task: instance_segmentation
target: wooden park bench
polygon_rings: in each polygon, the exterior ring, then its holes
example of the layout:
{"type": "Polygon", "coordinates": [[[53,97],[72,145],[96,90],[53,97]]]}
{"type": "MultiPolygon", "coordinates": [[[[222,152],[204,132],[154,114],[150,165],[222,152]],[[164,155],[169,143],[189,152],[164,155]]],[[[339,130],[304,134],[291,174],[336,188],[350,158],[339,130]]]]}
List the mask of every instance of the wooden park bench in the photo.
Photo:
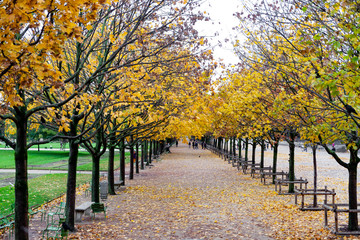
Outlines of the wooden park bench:
{"type": "Polygon", "coordinates": [[[79,206],[75,208],[75,221],[80,222],[82,221],[82,217],[84,213],[85,214],[90,215],[91,205],[94,203],[92,202],[85,202],[83,203],[79,206]]]}
{"type": "MultiPolygon", "coordinates": [[[[339,215],[340,213],[344,213],[349,214],[350,212],[354,212],[358,214],[360,213],[360,209],[359,208],[360,204],[358,204],[358,209],[349,209],[349,204],[325,204],[324,202],[323,206],[324,210],[324,223],[325,227],[333,233],[337,235],[360,235],[360,231],[347,231],[347,227],[346,223],[342,224],[339,223],[339,215]],[[334,212],[334,222],[335,226],[330,228],[328,218],[328,211],[330,211],[334,212]]],[[[347,219],[348,218],[344,217],[343,220],[347,219]]]]}
{"type": "Polygon", "coordinates": [[[243,173],[247,173],[246,172],[247,169],[249,164],[252,164],[252,160],[249,160],[245,161],[245,159],[241,159],[238,163],[238,166],[241,166],[243,173]]]}
{"type": "Polygon", "coordinates": [[[261,182],[264,184],[266,184],[266,181],[267,177],[271,177],[271,179],[275,176],[276,179],[278,176],[281,177],[281,180],[288,179],[288,173],[283,171],[280,172],[263,172],[260,174],[261,182]]]}
{"type": "Polygon", "coordinates": [[[234,165],[234,161],[236,157],[235,155],[230,154],[229,153],[227,158],[228,160],[229,165],[231,163],[233,167],[234,165]]]}
{"type": "Polygon", "coordinates": [[[231,157],[232,167],[236,167],[238,165],[238,161],[240,161],[240,160],[239,156],[235,155],[232,155],[231,157]]]}
{"type": "Polygon", "coordinates": [[[293,193],[288,193],[282,192],[281,186],[287,186],[291,183],[294,184],[298,184],[300,188],[298,189],[303,189],[303,185],[304,185],[305,188],[304,189],[307,189],[307,187],[308,181],[306,179],[302,179],[302,176],[300,179],[296,179],[293,181],[288,180],[290,179],[275,179],[275,191],[278,191],[278,194],[295,194],[293,193]]]}
{"type": "Polygon", "coordinates": [[[232,163],[232,159],[233,155],[228,152],[225,154],[225,160],[227,160],[229,164],[232,163]]]}
{"type": "Polygon", "coordinates": [[[260,163],[258,163],[252,164],[251,161],[246,162],[246,160],[242,166],[243,173],[246,174],[247,172],[248,167],[250,170],[254,167],[260,167],[260,163]]]}
{"type": "Polygon", "coordinates": [[[243,162],[245,162],[245,158],[243,158],[237,157],[236,166],[239,171],[241,166],[242,166],[243,162]]]}
{"type": "Polygon", "coordinates": [[[328,204],[328,196],[332,196],[331,200],[331,205],[335,204],[335,196],[336,194],[334,189],[332,190],[327,189],[326,185],[324,189],[316,189],[316,191],[313,189],[299,189],[295,188],[295,203],[297,206],[298,202],[298,197],[300,194],[301,198],[301,203],[300,210],[308,210],[317,211],[322,210],[324,209],[322,205],[316,204],[315,206],[308,203],[306,207],[305,204],[305,196],[324,196],[324,204],[328,204]]]}
{"type": "Polygon", "coordinates": [[[218,154],[220,158],[221,157],[222,160],[224,158],[224,154],[227,153],[223,150],[218,150],[218,154]]]}
{"type": "Polygon", "coordinates": [[[271,166],[267,167],[259,167],[255,166],[251,168],[251,175],[253,178],[257,175],[255,174],[259,174],[261,178],[261,174],[265,172],[270,173],[272,171],[272,167],[271,166]]]}
{"type": "Polygon", "coordinates": [[[228,156],[228,154],[224,149],[221,153],[221,158],[225,160],[223,161],[226,161],[228,156]]]}

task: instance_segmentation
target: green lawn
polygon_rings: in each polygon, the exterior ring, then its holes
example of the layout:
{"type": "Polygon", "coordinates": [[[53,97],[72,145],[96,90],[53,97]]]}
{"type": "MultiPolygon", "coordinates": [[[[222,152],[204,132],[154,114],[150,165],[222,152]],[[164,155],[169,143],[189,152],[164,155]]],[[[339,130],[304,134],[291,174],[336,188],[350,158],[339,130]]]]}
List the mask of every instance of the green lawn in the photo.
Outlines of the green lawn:
{"type": "MultiPolygon", "coordinates": [[[[29,180],[29,206],[40,205],[45,203],[53,199],[58,197],[66,192],[67,174],[50,174],[42,176],[29,180]]],[[[8,186],[0,188],[0,197],[1,195],[0,204],[0,214],[4,216],[10,214],[12,211],[12,206],[14,202],[14,188],[11,186],[8,186]]],[[[80,185],[90,181],[92,175],[88,174],[77,174],[77,184],[80,185]]]]}
{"type": "MultiPolygon", "coordinates": [[[[66,170],[67,168],[67,161],[69,153],[68,151],[55,151],[44,150],[40,151],[28,151],[28,169],[43,169],[66,170]]],[[[9,150],[0,150],[0,168],[9,169],[15,168],[14,156],[14,152],[9,150]]],[[[78,165],[78,170],[85,170],[90,171],[92,168],[92,159],[90,154],[86,152],[79,152],[78,165]]],[[[108,153],[105,153],[101,159],[100,164],[100,170],[107,170],[108,164],[108,153]]],[[[119,168],[119,154],[115,154],[115,168],[119,168]]],[[[129,158],[129,152],[126,153],[127,158],[129,158]]]]}
{"type": "MultiPolygon", "coordinates": [[[[45,166],[41,167],[41,165],[45,165],[61,161],[66,161],[68,158],[69,152],[67,151],[49,151],[43,150],[45,151],[28,151],[28,162],[29,168],[48,168],[45,166]]],[[[14,151],[10,150],[0,150],[0,168],[15,168],[14,153],[14,151]]],[[[90,154],[86,152],[79,152],[79,158],[83,158],[85,157],[89,159],[91,159],[90,154]]],[[[50,170],[53,167],[49,166],[50,170]]]]}
{"type": "MultiPolygon", "coordinates": [[[[40,148],[43,149],[60,149],[61,146],[60,142],[53,142],[49,143],[40,145],[40,148]]],[[[4,148],[7,146],[2,142],[0,142],[0,148],[4,148]]],[[[30,148],[32,149],[38,149],[38,145],[35,145],[30,148]]],[[[63,145],[65,146],[63,147],[68,148],[69,144],[68,145],[67,143],[63,145]]],[[[7,148],[9,148],[8,146],[7,148]]]]}
{"type": "MultiPolygon", "coordinates": [[[[29,206],[32,206],[45,203],[65,193],[66,191],[67,174],[49,174],[34,178],[29,180],[29,206]]],[[[67,168],[68,151],[56,151],[42,150],[40,151],[28,151],[28,163],[29,169],[62,169],[66,170],[67,168]]],[[[12,211],[12,206],[14,202],[14,186],[7,186],[0,188],[0,216],[9,215],[12,211]]],[[[14,159],[14,151],[10,150],[0,150],[0,168],[6,168],[11,169],[15,168],[14,159]]],[[[78,166],[78,170],[86,170],[90,171],[92,168],[92,162],[91,155],[86,152],[79,152],[78,166]]],[[[79,185],[90,181],[92,175],[88,174],[77,174],[77,184],[79,185]]],[[[108,153],[105,153],[100,162],[100,168],[103,172],[108,169],[108,153]]],[[[119,154],[115,154],[115,169],[119,167],[119,154]]],[[[126,154],[126,163],[130,162],[128,151],[126,154]]],[[[11,176],[5,175],[4,179],[11,176]]]]}

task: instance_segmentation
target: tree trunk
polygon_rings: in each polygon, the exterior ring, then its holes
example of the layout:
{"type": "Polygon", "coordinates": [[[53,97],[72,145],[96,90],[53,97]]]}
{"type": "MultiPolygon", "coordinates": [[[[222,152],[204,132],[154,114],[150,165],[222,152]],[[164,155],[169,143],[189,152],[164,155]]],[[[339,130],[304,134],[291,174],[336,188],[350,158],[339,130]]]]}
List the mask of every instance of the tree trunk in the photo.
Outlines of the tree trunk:
{"type": "MultiPolygon", "coordinates": [[[[314,192],[318,191],[317,190],[317,162],[316,155],[317,145],[313,144],[315,145],[312,145],[313,164],[313,171],[314,177],[313,175],[314,192]]],[[[316,207],[317,205],[317,196],[315,193],[313,200],[313,207],[316,207]]]]}
{"type": "Polygon", "coordinates": [[[148,154],[149,150],[148,152],[148,140],[145,140],[144,145],[144,152],[145,150],[144,155],[144,160],[146,163],[146,165],[150,165],[149,164],[148,160],[149,162],[148,154]]]}
{"type": "Polygon", "coordinates": [[[236,139],[237,138],[233,137],[233,155],[236,156],[236,139]]]}
{"type": "MultiPolygon", "coordinates": [[[[291,134],[289,142],[289,178],[290,181],[294,181],[295,179],[295,148],[294,139],[295,137],[291,134]]],[[[288,193],[294,193],[294,183],[290,183],[288,193]]]]}
{"type": "Polygon", "coordinates": [[[248,161],[248,149],[249,151],[248,147],[249,145],[248,138],[246,138],[245,143],[245,161],[248,161]]]}
{"type": "Polygon", "coordinates": [[[75,213],[76,191],[76,181],[77,169],[78,153],[79,147],[76,141],[74,140],[70,140],[69,142],[70,154],[69,152],[68,167],[67,185],[66,198],[66,206],[65,210],[66,218],[66,222],[71,229],[75,230],[75,213]]]}
{"type": "Polygon", "coordinates": [[[238,141],[239,155],[240,160],[242,158],[242,154],[241,150],[242,152],[241,142],[241,138],[239,138],[238,141]]]}
{"type": "Polygon", "coordinates": [[[256,141],[253,140],[252,147],[252,164],[255,164],[255,160],[256,146],[256,141]]]}
{"type": "Polygon", "coordinates": [[[141,144],[141,164],[140,162],[141,167],[140,167],[143,171],[145,167],[144,165],[145,155],[144,157],[145,153],[145,141],[142,141],[141,144]]]}
{"type": "Polygon", "coordinates": [[[125,185],[125,141],[123,137],[120,142],[120,179],[118,180],[122,181],[122,185],[125,185]]]}
{"type": "Polygon", "coordinates": [[[108,191],[110,195],[116,195],[116,194],[114,186],[114,164],[115,150],[115,146],[111,145],[109,149],[108,167],[108,191]]]}
{"type": "MultiPolygon", "coordinates": [[[[349,175],[348,195],[349,201],[349,209],[357,209],[357,166],[358,162],[357,151],[352,148],[349,149],[350,153],[350,161],[348,169],[349,175]]],[[[358,214],[355,212],[351,212],[349,213],[348,222],[348,230],[351,231],[355,231],[359,229],[358,226],[358,214]]]]}
{"type": "MultiPolygon", "coordinates": [[[[273,145],[273,163],[272,172],[275,173],[277,172],[277,162],[278,150],[279,142],[276,141],[273,145]]],[[[276,177],[277,176],[273,175],[272,183],[275,184],[275,181],[276,177]]]]}
{"type": "Polygon", "coordinates": [[[152,162],[152,153],[153,149],[152,144],[153,146],[152,142],[153,144],[153,140],[150,140],[149,145],[149,159],[148,163],[151,164],[152,162]]]}
{"type": "Polygon", "coordinates": [[[232,149],[233,144],[232,139],[231,137],[229,140],[229,151],[228,151],[231,156],[233,154],[232,149]]]}
{"type": "Polygon", "coordinates": [[[132,139],[131,137],[130,150],[130,164],[129,179],[132,180],[134,175],[134,156],[135,158],[134,153],[134,148],[132,144],[133,144],[132,139]]]}
{"type": "Polygon", "coordinates": [[[137,140],[136,145],[136,160],[135,158],[136,162],[136,173],[139,174],[139,144],[137,140]]]}
{"type": "Polygon", "coordinates": [[[226,140],[225,138],[224,144],[225,144],[224,148],[226,153],[229,153],[229,140],[226,140]]]}
{"type": "Polygon", "coordinates": [[[100,201],[99,185],[100,183],[100,158],[97,153],[92,156],[92,165],[93,163],[92,170],[92,202],[99,203],[100,201]]]}
{"type": "Polygon", "coordinates": [[[157,150],[158,152],[157,148],[158,150],[157,141],[155,140],[153,140],[152,147],[153,150],[152,151],[153,159],[156,159],[156,155],[158,154],[157,150]]]}
{"type": "Polygon", "coordinates": [[[265,142],[262,138],[261,143],[261,152],[260,167],[263,168],[264,166],[264,156],[265,146],[265,142]]]}
{"type": "Polygon", "coordinates": [[[28,213],[28,187],[27,164],[27,157],[28,159],[26,144],[27,146],[27,124],[26,111],[25,107],[19,107],[17,112],[16,135],[15,160],[16,173],[15,174],[15,240],[26,240],[29,238],[28,234],[29,230],[28,213]]]}

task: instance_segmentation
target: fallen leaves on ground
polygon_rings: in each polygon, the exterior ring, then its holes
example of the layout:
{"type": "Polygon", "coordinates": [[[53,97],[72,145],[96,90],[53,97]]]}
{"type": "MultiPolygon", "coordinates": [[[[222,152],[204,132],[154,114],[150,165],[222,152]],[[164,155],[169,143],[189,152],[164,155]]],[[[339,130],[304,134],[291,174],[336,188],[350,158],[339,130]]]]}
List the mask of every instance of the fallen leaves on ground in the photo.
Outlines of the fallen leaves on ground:
{"type": "MultiPolygon", "coordinates": [[[[198,152],[185,153],[186,149],[179,148],[172,154],[167,156],[152,169],[147,169],[133,180],[128,182],[129,186],[124,192],[120,192],[115,196],[110,196],[106,203],[108,208],[106,220],[102,214],[97,214],[95,220],[89,224],[78,225],[78,232],[71,235],[72,239],[204,239],[324,239],[341,239],[324,228],[324,212],[300,211],[294,203],[294,197],[289,195],[278,195],[274,190],[274,185],[262,185],[259,179],[250,177],[239,172],[230,165],[209,152],[201,151],[202,158],[196,158],[198,152]]],[[[346,239],[359,239],[354,236],[346,239]]]]}

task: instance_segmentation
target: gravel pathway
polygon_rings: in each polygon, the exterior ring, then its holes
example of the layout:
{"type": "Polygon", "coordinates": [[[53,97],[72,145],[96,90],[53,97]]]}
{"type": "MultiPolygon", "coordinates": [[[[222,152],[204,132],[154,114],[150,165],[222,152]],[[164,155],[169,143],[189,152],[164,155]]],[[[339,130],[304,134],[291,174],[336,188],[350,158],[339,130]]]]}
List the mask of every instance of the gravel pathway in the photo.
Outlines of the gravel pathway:
{"type": "Polygon", "coordinates": [[[177,148],[173,146],[171,154],[163,155],[161,161],[154,163],[155,167],[143,171],[133,180],[127,182],[127,189],[116,196],[110,196],[107,201],[108,211],[108,218],[104,221],[99,221],[95,224],[78,226],[79,232],[73,236],[82,239],[95,239],[99,238],[110,239],[272,239],[266,235],[267,229],[262,226],[261,219],[251,215],[248,205],[243,202],[243,193],[248,185],[247,180],[242,179],[238,173],[228,164],[207,150],[194,150],[180,144],[177,148]]]}

